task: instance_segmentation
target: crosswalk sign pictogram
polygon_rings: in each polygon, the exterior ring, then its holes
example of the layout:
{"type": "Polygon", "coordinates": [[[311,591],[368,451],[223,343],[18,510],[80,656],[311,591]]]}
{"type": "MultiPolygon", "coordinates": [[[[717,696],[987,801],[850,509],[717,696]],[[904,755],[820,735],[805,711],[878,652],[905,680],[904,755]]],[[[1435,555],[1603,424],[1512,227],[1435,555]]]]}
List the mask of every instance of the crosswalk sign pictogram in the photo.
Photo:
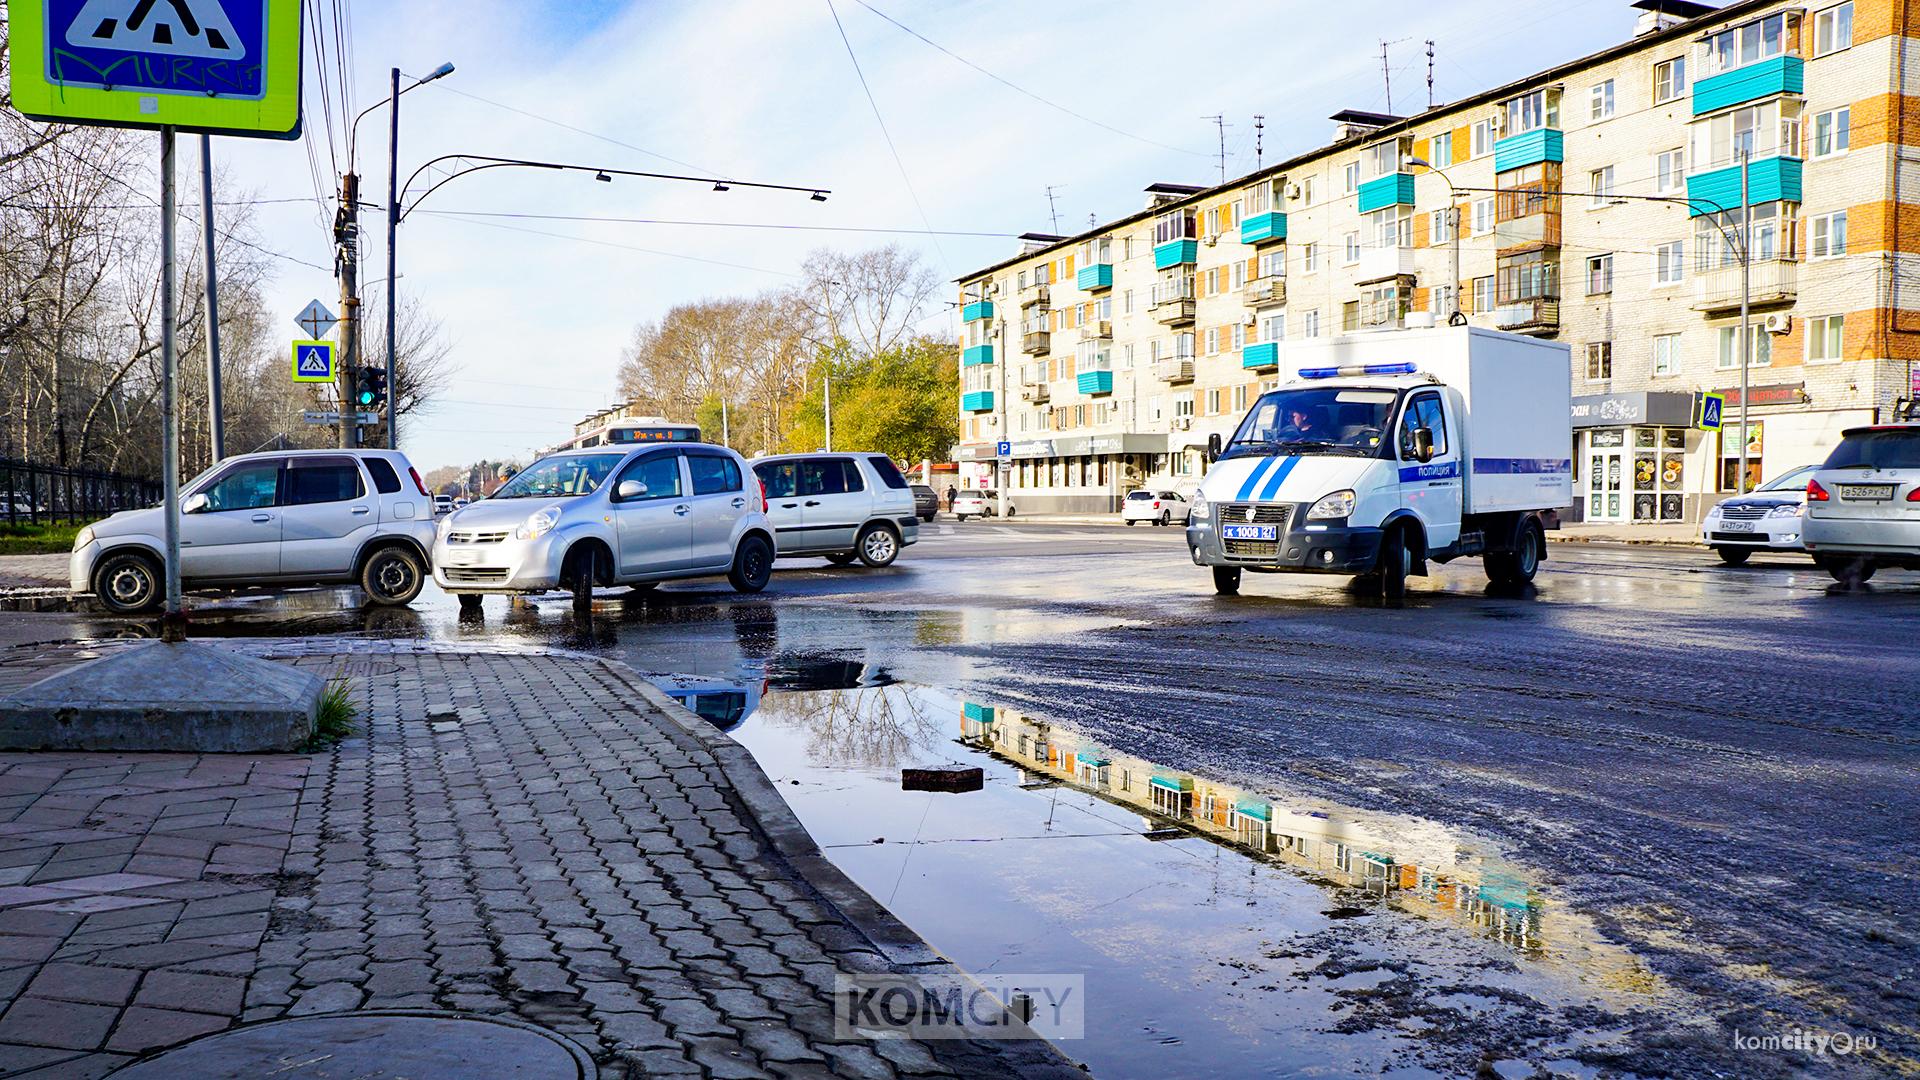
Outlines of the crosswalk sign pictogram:
{"type": "Polygon", "coordinates": [[[327,341],[307,341],[297,340],[292,343],[292,379],[296,382],[331,382],[335,380],[334,343],[327,341]]]}
{"type": "Polygon", "coordinates": [[[243,60],[246,52],[220,0],[87,0],[64,34],[68,45],[77,48],[100,48],[178,56],[243,60]]]}
{"type": "Polygon", "coordinates": [[[1725,400],[1725,394],[1710,392],[1696,393],[1694,413],[1694,426],[1700,430],[1716,431],[1722,428],[1725,400]]]}

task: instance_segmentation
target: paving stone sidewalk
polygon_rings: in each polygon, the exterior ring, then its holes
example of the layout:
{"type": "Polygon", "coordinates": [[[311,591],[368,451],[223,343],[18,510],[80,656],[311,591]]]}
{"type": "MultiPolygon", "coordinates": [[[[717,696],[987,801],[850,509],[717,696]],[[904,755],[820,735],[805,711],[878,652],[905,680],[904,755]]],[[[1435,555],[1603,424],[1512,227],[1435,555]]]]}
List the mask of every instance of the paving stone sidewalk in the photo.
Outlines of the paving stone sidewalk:
{"type": "MultiPolygon", "coordinates": [[[[763,777],[744,777],[724,742],[671,715],[659,695],[623,669],[594,659],[541,654],[453,653],[374,644],[365,652],[292,656],[299,646],[250,643],[322,674],[348,673],[363,711],[363,731],[331,751],[313,755],[0,754],[0,1076],[98,1077],[140,1055],[242,1022],[347,1010],[416,1008],[515,1017],[574,1038],[599,1062],[600,1076],[1083,1076],[1043,1042],[835,1041],[828,992],[837,973],[943,969],[933,955],[809,852],[763,777]]],[[[42,650],[36,664],[5,669],[2,685],[64,658],[42,650]]]]}

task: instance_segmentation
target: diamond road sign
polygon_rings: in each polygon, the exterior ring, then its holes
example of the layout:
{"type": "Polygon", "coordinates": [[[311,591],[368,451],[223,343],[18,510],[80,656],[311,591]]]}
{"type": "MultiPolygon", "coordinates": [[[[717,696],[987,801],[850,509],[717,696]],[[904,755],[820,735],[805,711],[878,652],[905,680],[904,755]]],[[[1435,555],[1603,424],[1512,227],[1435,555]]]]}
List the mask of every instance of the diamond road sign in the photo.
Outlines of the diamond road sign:
{"type": "Polygon", "coordinates": [[[296,316],[295,323],[311,339],[324,338],[338,322],[335,316],[320,300],[314,299],[296,316]]]}
{"type": "Polygon", "coordinates": [[[171,125],[183,131],[288,138],[300,134],[301,0],[13,0],[8,5],[12,106],[33,119],[152,128],[171,125]]]}
{"type": "Polygon", "coordinates": [[[326,341],[303,341],[297,340],[292,343],[292,379],[296,382],[331,382],[335,380],[334,343],[326,341]]]}

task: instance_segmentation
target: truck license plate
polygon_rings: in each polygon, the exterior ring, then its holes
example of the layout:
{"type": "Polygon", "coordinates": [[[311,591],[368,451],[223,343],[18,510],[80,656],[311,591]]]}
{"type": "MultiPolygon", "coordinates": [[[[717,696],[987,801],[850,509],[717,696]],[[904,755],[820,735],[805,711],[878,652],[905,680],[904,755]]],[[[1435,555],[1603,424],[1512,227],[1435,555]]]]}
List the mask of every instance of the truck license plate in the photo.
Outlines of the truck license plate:
{"type": "Polygon", "coordinates": [[[1724,521],[1719,524],[1719,529],[1726,532],[1747,533],[1755,532],[1754,523],[1746,521],[1724,521]]]}
{"type": "Polygon", "coordinates": [[[1222,526],[1222,539],[1233,540],[1277,541],[1278,525],[1241,525],[1230,524],[1222,526]]]}
{"type": "Polygon", "coordinates": [[[1850,501],[1886,501],[1892,497],[1893,485],[1879,484],[1842,484],[1838,486],[1841,498],[1850,501]]]}

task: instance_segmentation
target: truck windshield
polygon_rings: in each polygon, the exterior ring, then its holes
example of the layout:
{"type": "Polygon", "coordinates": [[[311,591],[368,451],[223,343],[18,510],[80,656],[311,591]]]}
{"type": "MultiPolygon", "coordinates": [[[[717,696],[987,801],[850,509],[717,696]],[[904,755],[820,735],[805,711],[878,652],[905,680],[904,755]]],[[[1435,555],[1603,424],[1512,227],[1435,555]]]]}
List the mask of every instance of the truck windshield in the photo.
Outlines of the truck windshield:
{"type": "Polygon", "coordinates": [[[1240,454],[1285,451],[1372,456],[1383,442],[1398,393],[1392,390],[1348,387],[1313,387],[1276,390],[1260,397],[1222,452],[1223,458],[1240,454]]]}
{"type": "Polygon", "coordinates": [[[516,475],[491,497],[497,499],[532,498],[585,495],[593,492],[605,478],[624,458],[624,454],[571,455],[562,454],[540,460],[516,475]]]}

